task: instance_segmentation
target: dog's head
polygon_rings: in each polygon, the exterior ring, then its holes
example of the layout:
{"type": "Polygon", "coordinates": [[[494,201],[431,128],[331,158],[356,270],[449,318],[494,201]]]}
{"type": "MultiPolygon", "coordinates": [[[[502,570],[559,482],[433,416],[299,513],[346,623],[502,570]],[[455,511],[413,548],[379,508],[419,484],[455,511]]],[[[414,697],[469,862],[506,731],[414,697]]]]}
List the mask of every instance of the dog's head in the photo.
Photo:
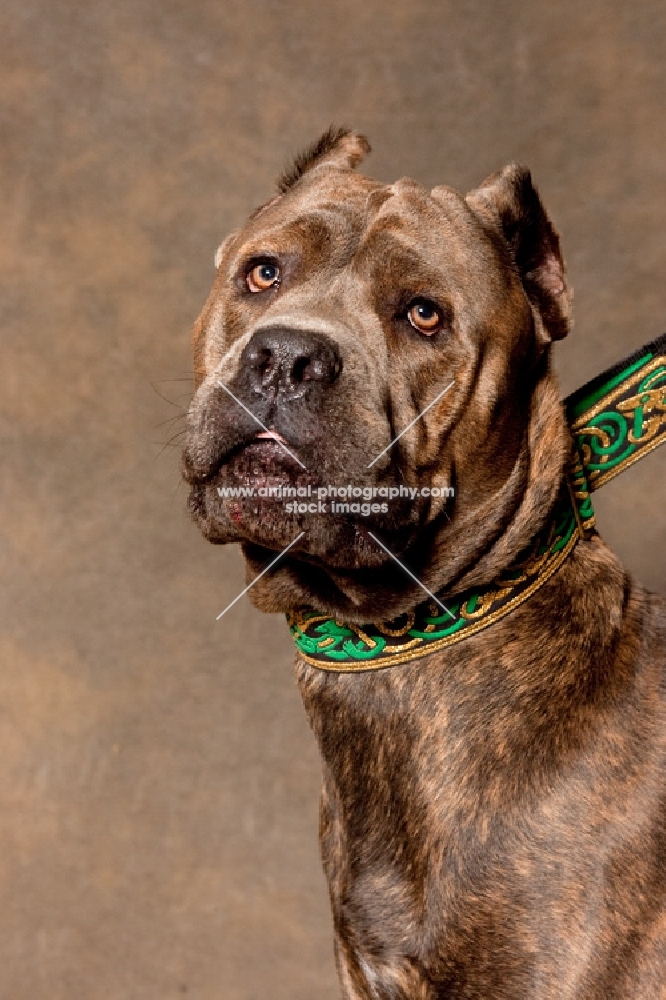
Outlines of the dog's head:
{"type": "Polygon", "coordinates": [[[333,128],[300,157],[279,183],[279,194],[257,210],[217,250],[217,278],[193,332],[197,390],[190,409],[184,465],[193,516],[207,538],[216,543],[241,542],[252,578],[301,533],[299,540],[249,593],[263,611],[283,611],[308,606],[359,621],[395,616],[423,599],[423,592],[390,555],[389,551],[434,593],[488,581],[514,558],[543,524],[555,500],[569,448],[559,393],[549,370],[549,344],[567,333],[570,301],[558,239],[525,168],[509,165],[465,197],[445,186],[428,191],[408,178],[387,186],[353,171],[370,148],[362,135],[333,128]],[[231,496],[230,489],[255,494],[231,496]]]}

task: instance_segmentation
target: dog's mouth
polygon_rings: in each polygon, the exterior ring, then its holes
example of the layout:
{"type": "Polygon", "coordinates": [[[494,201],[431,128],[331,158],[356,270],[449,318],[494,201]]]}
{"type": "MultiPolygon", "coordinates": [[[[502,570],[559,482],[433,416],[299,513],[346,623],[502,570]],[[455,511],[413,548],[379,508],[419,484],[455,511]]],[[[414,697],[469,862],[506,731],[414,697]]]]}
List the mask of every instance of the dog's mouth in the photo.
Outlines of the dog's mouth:
{"type": "Polygon", "coordinates": [[[221,466],[214,478],[217,494],[223,498],[254,501],[247,507],[257,516],[260,512],[256,505],[266,508],[278,504],[290,497],[316,495],[318,480],[305,466],[293,447],[289,446],[284,438],[275,431],[267,431],[259,434],[247,444],[231,453],[221,466]]]}
{"type": "Polygon", "coordinates": [[[397,503],[387,516],[387,506],[349,497],[342,500],[329,495],[322,477],[306,468],[297,447],[274,429],[268,428],[226,454],[214,470],[192,483],[189,501],[190,511],[205,536],[214,543],[245,542],[267,549],[279,551],[301,536],[292,553],[308,562],[353,570],[362,567],[382,566],[390,560],[390,555],[371,537],[390,538],[392,551],[399,552],[413,539],[415,524],[407,522],[397,503]]]}

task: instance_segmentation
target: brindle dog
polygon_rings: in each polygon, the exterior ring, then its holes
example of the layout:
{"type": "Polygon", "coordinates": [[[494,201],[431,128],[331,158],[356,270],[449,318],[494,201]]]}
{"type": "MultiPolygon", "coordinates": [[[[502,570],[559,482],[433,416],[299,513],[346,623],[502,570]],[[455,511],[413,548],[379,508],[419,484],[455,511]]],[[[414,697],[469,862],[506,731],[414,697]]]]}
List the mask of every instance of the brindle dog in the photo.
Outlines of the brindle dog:
{"type": "MultiPolygon", "coordinates": [[[[190,411],[184,466],[194,518],[211,542],[240,542],[251,579],[303,531],[301,539],[249,592],[256,606],[269,613],[309,607],[352,622],[389,620],[423,601],[423,592],[369,535],[373,532],[428,589],[443,597],[491,581],[529,544],[552,514],[569,454],[570,438],[549,358],[551,343],[567,334],[570,302],[559,242],[526,169],[509,165],[464,198],[447,186],[428,191],[409,179],[388,186],[353,172],[370,147],[360,134],[332,128],[280,179],[279,192],[218,250],[216,283],[193,332],[197,389],[190,411]],[[454,485],[455,497],[421,498],[369,516],[289,514],[274,499],[220,499],[217,486],[252,484],[454,485]],[[370,464],[412,420],[414,425],[369,468],[370,464]],[[415,420],[451,381],[453,386],[415,420]]],[[[598,535],[581,541],[551,579],[501,621],[453,646],[396,667],[364,673],[329,673],[297,659],[298,683],[325,764],[320,842],[334,915],[337,963],[346,999],[452,998],[580,1000],[666,997],[665,620],[663,603],[634,584],[598,535]]]]}

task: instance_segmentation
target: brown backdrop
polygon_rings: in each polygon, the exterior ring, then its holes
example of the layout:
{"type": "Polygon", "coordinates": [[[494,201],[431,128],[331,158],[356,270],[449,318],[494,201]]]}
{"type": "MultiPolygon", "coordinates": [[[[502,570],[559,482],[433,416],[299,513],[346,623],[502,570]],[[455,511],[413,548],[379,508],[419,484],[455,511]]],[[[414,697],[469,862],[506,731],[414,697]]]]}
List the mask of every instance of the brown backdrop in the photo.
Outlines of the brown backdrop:
{"type": "MultiPolygon", "coordinates": [[[[176,450],[160,448],[181,426],[164,422],[188,403],[189,330],[212,280],[214,247],[268,193],[286,158],[335,120],[366,130],[376,150],[366,169],[387,181],[402,175],[469,188],[510,159],[528,162],[561,233],[576,297],[576,328],[555,355],[565,393],[666,327],[665,7],[661,0],[565,0],[555,4],[483,0],[329,0],[324,5],[297,0],[90,0],[5,0],[0,10],[2,216],[0,432],[3,440],[0,546],[3,580],[0,692],[0,997],[15,1000],[161,1000],[186,994],[198,1000],[330,1000],[337,996],[327,900],[316,847],[319,764],[291,676],[292,649],[283,619],[256,613],[244,598],[219,624],[214,617],[244,585],[240,554],[207,546],[187,519],[176,450]]],[[[601,530],[643,582],[664,592],[664,448],[605,488],[597,503],[601,530]]]]}

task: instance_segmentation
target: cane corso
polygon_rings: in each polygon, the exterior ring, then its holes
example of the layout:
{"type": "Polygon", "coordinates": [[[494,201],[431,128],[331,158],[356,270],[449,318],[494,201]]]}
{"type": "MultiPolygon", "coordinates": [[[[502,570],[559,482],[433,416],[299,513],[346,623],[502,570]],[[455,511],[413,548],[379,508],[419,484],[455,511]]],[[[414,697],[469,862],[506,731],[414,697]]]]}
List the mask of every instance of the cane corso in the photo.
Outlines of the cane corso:
{"type": "MultiPolygon", "coordinates": [[[[399,622],[430,597],[430,629],[460,592],[484,594],[548,526],[571,462],[571,436],[549,358],[551,343],[567,335],[571,300],[558,238],[526,168],[510,164],[464,197],[445,185],[428,191],[410,178],[383,184],[354,171],[370,147],[362,135],[332,128],[279,179],[278,192],[220,245],[214,286],[194,329],[196,392],[190,409],[184,465],[193,517],[212,543],[240,542],[247,563],[250,599],[265,612],[314,613],[366,641],[363,622],[399,622]],[[328,484],[349,484],[349,495],[373,497],[370,506],[312,502],[328,484]],[[284,484],[307,502],[284,503],[284,484]]],[[[380,669],[324,669],[299,653],[296,668],[302,698],[323,759],[321,846],[334,918],[336,960],[346,1000],[609,1000],[666,997],[665,605],[634,583],[594,530],[582,537],[547,579],[486,628],[380,669]]]]}

